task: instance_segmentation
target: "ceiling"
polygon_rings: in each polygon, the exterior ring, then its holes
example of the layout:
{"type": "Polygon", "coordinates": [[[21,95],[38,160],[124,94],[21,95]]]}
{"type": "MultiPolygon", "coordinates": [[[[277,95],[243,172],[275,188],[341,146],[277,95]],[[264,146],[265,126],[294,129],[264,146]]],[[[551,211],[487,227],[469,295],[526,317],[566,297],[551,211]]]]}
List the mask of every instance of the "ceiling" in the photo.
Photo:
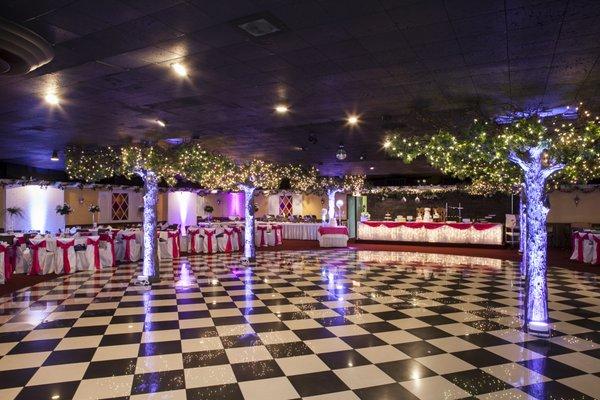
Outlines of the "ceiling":
{"type": "Polygon", "coordinates": [[[45,168],[62,168],[62,164],[49,161],[52,149],[62,150],[67,144],[115,144],[160,138],[195,137],[211,149],[242,159],[257,157],[280,162],[299,162],[318,165],[323,173],[364,172],[371,175],[427,175],[434,171],[422,162],[408,166],[386,158],[381,149],[385,128],[396,127],[409,134],[428,132],[447,124],[461,126],[475,116],[491,116],[506,110],[565,105],[583,100],[594,105],[600,105],[600,1],[590,0],[342,0],[3,0],[0,4],[0,15],[34,30],[54,45],[55,60],[25,76],[0,76],[0,160],[45,168]],[[281,32],[256,38],[241,30],[232,22],[257,13],[280,24],[281,32]],[[49,107],[42,99],[52,89],[61,97],[60,107],[49,107]],[[350,112],[360,114],[361,125],[351,129],[343,121],[350,112]],[[189,78],[179,78],[170,66],[177,61],[189,69],[189,78]],[[276,103],[288,103],[292,112],[282,117],[272,111],[276,103]],[[342,141],[349,155],[343,163],[335,160],[335,151],[342,141]],[[154,122],[158,118],[168,125],[161,129],[154,122]],[[307,141],[311,133],[318,139],[316,145],[307,141]]]}

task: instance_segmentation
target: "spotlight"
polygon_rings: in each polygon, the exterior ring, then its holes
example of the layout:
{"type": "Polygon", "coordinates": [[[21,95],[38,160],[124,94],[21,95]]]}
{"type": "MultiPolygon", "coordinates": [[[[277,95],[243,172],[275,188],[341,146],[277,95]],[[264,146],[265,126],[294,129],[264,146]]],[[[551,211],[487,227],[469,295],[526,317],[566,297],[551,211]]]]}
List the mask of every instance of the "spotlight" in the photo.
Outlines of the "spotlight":
{"type": "Polygon", "coordinates": [[[349,115],[347,118],[347,123],[352,126],[354,126],[358,124],[359,122],[359,117],[356,115],[349,115]]]}
{"type": "Polygon", "coordinates": [[[283,104],[278,104],[280,105],[276,105],[274,109],[275,109],[276,113],[281,114],[285,114],[289,112],[289,108],[288,106],[283,104]]]}
{"type": "Polygon", "coordinates": [[[55,150],[53,150],[50,160],[53,161],[59,161],[58,152],[55,150]]]}
{"type": "Polygon", "coordinates": [[[158,125],[163,128],[166,127],[166,123],[163,121],[159,119],[156,119],[154,122],[158,125]]]}
{"type": "Polygon", "coordinates": [[[366,159],[366,155],[363,153],[362,153],[359,158],[361,161],[366,159]]]}
{"type": "Polygon", "coordinates": [[[60,103],[60,99],[59,98],[56,94],[52,93],[48,93],[44,98],[47,103],[54,106],[58,105],[60,103]]]}
{"type": "Polygon", "coordinates": [[[171,66],[175,72],[175,73],[181,77],[186,77],[188,74],[187,68],[183,65],[180,63],[172,63],[171,66]]]}

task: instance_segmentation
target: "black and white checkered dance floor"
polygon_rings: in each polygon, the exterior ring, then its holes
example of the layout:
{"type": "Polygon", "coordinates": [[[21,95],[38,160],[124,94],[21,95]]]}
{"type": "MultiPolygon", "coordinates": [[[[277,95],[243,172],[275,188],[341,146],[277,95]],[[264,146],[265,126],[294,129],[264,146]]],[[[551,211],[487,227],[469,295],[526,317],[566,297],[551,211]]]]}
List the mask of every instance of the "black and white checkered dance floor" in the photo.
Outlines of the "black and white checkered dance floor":
{"type": "Polygon", "coordinates": [[[282,399],[345,400],[438,399],[600,399],[600,275],[588,275],[557,268],[550,269],[549,280],[553,338],[545,341],[520,332],[521,281],[515,263],[455,256],[336,250],[316,251],[285,251],[260,253],[257,267],[243,267],[237,255],[195,256],[161,264],[162,282],[149,288],[134,285],[140,265],[123,265],[113,270],[80,273],[46,282],[0,299],[0,399],[211,399],[277,400],[282,399]]]}

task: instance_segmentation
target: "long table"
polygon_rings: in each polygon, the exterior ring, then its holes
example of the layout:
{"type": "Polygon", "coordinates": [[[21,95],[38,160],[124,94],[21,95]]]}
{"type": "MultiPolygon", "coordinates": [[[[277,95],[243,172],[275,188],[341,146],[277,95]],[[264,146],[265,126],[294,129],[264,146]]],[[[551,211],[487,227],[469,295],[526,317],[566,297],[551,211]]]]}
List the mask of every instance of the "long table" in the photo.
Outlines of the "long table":
{"type": "Polygon", "coordinates": [[[503,225],[498,223],[466,223],[444,222],[409,222],[375,221],[364,221],[359,223],[358,228],[358,240],[367,240],[410,242],[445,243],[490,245],[501,245],[503,238],[503,225]]]}

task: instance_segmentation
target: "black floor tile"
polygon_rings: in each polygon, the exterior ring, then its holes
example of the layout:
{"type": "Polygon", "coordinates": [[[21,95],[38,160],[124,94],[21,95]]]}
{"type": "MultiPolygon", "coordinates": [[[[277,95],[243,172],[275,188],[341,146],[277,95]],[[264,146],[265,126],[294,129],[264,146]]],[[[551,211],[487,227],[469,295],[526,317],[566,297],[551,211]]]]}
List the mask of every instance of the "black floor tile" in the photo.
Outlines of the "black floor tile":
{"type": "Polygon", "coordinates": [[[339,392],[349,390],[349,388],[331,371],[320,372],[290,376],[288,378],[300,396],[304,397],[321,395],[339,392]]]}
{"type": "Polygon", "coordinates": [[[232,368],[236,377],[239,382],[244,381],[265,379],[284,376],[284,374],[275,360],[266,360],[262,361],[257,361],[253,362],[232,364],[232,368]]]}
{"type": "Polygon", "coordinates": [[[510,389],[512,388],[512,386],[479,369],[474,369],[445,375],[444,376],[445,378],[472,395],[478,395],[510,389]]]}
{"type": "Polygon", "coordinates": [[[355,350],[346,350],[344,351],[340,351],[323,353],[318,355],[321,360],[332,370],[337,369],[346,368],[352,366],[357,366],[371,364],[368,360],[355,350]]]}

